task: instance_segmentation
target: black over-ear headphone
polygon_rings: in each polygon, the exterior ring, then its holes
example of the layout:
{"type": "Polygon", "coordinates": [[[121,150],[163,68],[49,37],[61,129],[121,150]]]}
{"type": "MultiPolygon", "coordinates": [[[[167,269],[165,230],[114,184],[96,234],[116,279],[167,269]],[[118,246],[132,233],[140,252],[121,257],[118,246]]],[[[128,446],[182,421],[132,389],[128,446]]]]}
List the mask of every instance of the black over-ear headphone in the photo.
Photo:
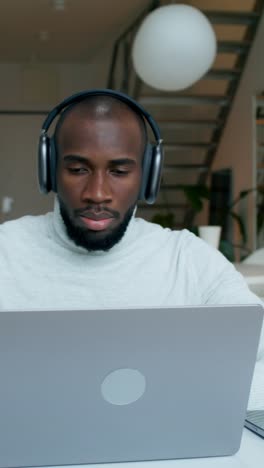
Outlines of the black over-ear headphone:
{"type": "Polygon", "coordinates": [[[47,116],[42,126],[39,144],[38,173],[39,187],[41,192],[45,194],[51,191],[56,192],[56,169],[57,161],[55,140],[54,135],[50,138],[47,133],[50,126],[53,121],[65,108],[90,96],[105,95],[111,96],[125,103],[138,114],[144,117],[151,129],[155,137],[156,142],[153,146],[150,142],[147,142],[143,158],[142,177],[139,200],[143,200],[150,204],[154,203],[157,197],[160,185],[163,160],[163,154],[162,141],[158,125],[147,111],[141,105],[125,94],[108,89],[94,89],[75,94],[66,99],[56,106],[47,116]]]}

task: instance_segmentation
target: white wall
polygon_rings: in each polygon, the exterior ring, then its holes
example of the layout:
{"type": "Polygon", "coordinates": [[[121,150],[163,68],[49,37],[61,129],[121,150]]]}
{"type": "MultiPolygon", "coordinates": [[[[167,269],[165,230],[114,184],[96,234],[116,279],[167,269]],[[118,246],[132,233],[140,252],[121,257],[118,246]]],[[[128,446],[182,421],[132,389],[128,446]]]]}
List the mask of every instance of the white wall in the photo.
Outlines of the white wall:
{"type": "MultiPolygon", "coordinates": [[[[65,64],[40,64],[36,63],[24,64],[0,64],[0,111],[16,111],[20,110],[43,111],[49,111],[59,102],[70,95],[85,89],[106,87],[107,78],[111,53],[111,48],[100,53],[94,61],[88,64],[69,63],[65,64]]],[[[6,219],[12,219],[27,214],[36,214],[45,212],[53,207],[53,196],[44,196],[39,194],[36,175],[37,169],[37,149],[40,129],[46,114],[41,115],[0,115],[0,207],[4,196],[12,197],[14,201],[12,212],[4,218],[0,211],[0,222],[6,219]]]]}
{"type": "MultiPolygon", "coordinates": [[[[232,167],[234,172],[234,198],[241,191],[255,186],[255,144],[256,140],[255,129],[255,111],[254,100],[255,96],[264,91],[264,66],[263,55],[264,33],[264,15],[261,19],[255,40],[248,59],[234,102],[216,157],[212,170],[228,167],[232,167]]],[[[248,244],[249,248],[254,248],[255,236],[255,219],[254,196],[251,196],[246,203],[242,203],[238,208],[242,214],[245,212],[245,219],[247,223],[247,227],[249,239],[248,244]]],[[[234,241],[238,241],[238,233],[236,229],[234,241]]]]}

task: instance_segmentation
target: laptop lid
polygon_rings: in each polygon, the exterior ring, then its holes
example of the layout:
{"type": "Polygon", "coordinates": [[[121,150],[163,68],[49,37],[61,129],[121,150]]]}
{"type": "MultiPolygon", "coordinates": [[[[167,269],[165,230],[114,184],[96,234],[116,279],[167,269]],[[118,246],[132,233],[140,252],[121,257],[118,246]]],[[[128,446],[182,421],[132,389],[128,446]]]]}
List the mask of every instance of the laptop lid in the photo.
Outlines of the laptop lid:
{"type": "Polygon", "coordinates": [[[263,315],[262,306],[243,306],[192,307],[112,310],[25,312],[0,312],[0,468],[152,460],[228,455],[238,451],[242,433],[263,315]]]}

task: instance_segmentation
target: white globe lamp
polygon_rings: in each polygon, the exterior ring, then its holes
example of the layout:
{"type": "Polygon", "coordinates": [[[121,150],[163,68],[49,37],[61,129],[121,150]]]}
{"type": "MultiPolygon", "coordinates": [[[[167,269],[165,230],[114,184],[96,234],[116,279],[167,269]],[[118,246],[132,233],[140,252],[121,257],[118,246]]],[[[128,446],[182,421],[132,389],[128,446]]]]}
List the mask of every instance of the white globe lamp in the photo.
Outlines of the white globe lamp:
{"type": "Polygon", "coordinates": [[[190,86],[200,79],[210,68],[214,61],[216,53],[216,39],[214,31],[206,16],[197,9],[187,5],[178,4],[161,7],[156,9],[147,16],[141,25],[134,40],[132,51],[132,58],[135,70],[143,82],[155,88],[166,91],[174,91],[181,90],[190,86]]]}

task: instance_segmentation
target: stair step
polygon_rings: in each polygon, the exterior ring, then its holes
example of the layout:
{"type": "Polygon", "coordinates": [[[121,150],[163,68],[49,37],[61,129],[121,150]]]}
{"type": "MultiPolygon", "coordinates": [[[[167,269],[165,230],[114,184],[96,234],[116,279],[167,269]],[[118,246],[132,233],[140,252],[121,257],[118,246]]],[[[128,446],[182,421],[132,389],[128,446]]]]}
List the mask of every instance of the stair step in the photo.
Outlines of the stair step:
{"type": "Polygon", "coordinates": [[[231,80],[238,79],[241,74],[241,70],[239,69],[227,70],[223,69],[219,69],[215,70],[213,69],[207,73],[202,79],[221,80],[231,80]]]}
{"type": "Polygon", "coordinates": [[[177,143],[165,144],[164,146],[164,150],[167,151],[183,150],[196,149],[207,149],[205,150],[213,149],[216,147],[216,143],[210,143],[212,142],[206,143],[200,143],[196,142],[198,143],[177,143]]]}
{"type": "Polygon", "coordinates": [[[183,106],[204,105],[212,105],[227,106],[229,103],[229,98],[221,96],[182,96],[172,97],[140,96],[139,100],[140,104],[146,107],[149,106],[183,106]]]}
{"type": "Polygon", "coordinates": [[[165,164],[163,167],[163,173],[164,171],[167,172],[177,170],[188,170],[207,171],[209,167],[203,164],[165,164]]]}
{"type": "Polygon", "coordinates": [[[199,121],[189,120],[180,121],[174,120],[176,121],[171,121],[165,120],[163,121],[159,119],[159,127],[161,130],[180,129],[185,129],[193,127],[195,129],[199,127],[202,128],[216,128],[221,126],[222,125],[222,121],[218,120],[203,120],[199,121]]]}
{"type": "Polygon", "coordinates": [[[242,25],[251,26],[249,25],[254,25],[257,21],[260,15],[260,13],[252,11],[250,12],[239,12],[233,11],[227,12],[221,11],[203,10],[203,12],[213,24],[242,25]]]}
{"type": "Polygon", "coordinates": [[[220,53],[224,53],[239,54],[239,55],[247,53],[250,48],[252,42],[248,41],[218,41],[217,52],[220,53]]]}
{"type": "MultiPolygon", "coordinates": [[[[161,192],[163,190],[167,190],[178,191],[182,192],[182,187],[181,187],[179,183],[179,185],[173,184],[161,184],[160,188],[161,192]]],[[[190,184],[190,187],[192,187],[194,186],[190,184]]],[[[185,186],[188,184],[184,184],[185,186]]]]}

